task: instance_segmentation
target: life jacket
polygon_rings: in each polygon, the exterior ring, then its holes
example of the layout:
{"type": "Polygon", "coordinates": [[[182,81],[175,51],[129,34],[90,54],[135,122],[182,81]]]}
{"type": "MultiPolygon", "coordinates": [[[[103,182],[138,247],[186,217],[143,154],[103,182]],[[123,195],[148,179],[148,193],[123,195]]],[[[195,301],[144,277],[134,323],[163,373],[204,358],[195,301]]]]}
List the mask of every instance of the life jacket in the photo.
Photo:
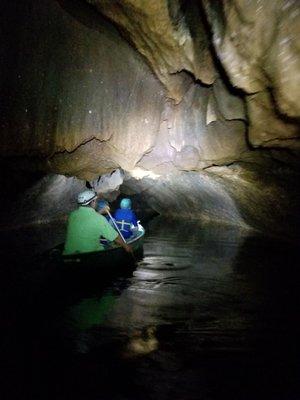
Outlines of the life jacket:
{"type": "Polygon", "coordinates": [[[119,209],[115,211],[114,217],[115,221],[120,231],[125,239],[131,237],[133,233],[132,232],[131,228],[132,226],[137,227],[137,218],[134,212],[130,209],[119,209]]]}

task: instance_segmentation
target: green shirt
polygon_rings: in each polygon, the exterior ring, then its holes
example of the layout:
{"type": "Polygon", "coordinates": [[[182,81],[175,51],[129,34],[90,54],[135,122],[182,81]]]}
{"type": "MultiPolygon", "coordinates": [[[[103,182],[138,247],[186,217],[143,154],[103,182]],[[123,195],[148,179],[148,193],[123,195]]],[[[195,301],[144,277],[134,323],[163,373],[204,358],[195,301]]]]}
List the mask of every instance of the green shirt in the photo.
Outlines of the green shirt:
{"type": "Polygon", "coordinates": [[[104,250],[104,246],[100,242],[100,235],[109,241],[113,241],[117,238],[118,234],[110,225],[104,216],[98,213],[92,207],[81,207],[70,213],[68,220],[67,232],[64,251],[63,254],[65,255],[100,251],[104,250]]]}

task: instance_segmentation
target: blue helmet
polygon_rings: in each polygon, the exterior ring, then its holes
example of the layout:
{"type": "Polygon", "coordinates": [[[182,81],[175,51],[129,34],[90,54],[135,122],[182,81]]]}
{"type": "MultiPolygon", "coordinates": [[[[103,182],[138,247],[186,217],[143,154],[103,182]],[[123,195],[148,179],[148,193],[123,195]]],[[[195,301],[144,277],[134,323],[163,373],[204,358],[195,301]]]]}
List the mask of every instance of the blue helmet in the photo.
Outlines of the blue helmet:
{"type": "Polygon", "coordinates": [[[120,204],[120,208],[123,209],[131,209],[131,200],[129,198],[125,198],[121,200],[120,204]]]}
{"type": "Polygon", "coordinates": [[[97,203],[96,209],[98,210],[96,211],[100,211],[107,206],[108,206],[108,202],[105,200],[99,200],[97,203]]]}

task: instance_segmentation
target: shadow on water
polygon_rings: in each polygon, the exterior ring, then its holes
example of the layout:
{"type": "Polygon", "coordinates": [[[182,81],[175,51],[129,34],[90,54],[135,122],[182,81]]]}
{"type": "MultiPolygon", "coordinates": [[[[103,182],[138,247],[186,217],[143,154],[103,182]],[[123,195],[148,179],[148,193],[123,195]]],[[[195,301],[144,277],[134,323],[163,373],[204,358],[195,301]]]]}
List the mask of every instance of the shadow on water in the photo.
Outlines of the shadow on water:
{"type": "Polygon", "coordinates": [[[210,226],[203,229],[198,225],[168,222],[156,217],[150,224],[144,246],[144,257],[136,266],[104,281],[99,270],[60,281],[48,272],[47,279],[34,279],[35,269],[29,275],[19,270],[18,279],[11,280],[5,292],[6,310],[4,319],[7,335],[2,345],[6,359],[7,382],[9,397],[65,399],[182,399],[186,400],[227,398],[242,399],[264,398],[269,399],[299,399],[297,344],[299,333],[297,325],[297,284],[299,259],[292,246],[264,238],[247,235],[231,227],[210,226]]]}

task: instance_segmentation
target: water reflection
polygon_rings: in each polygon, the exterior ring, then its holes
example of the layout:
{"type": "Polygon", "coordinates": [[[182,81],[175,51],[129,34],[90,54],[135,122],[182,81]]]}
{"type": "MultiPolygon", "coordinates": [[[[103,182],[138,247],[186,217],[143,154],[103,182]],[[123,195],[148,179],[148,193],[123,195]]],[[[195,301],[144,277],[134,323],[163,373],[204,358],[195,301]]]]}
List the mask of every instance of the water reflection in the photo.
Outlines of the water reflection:
{"type": "MultiPolygon", "coordinates": [[[[15,365],[24,365],[24,370],[14,376],[25,381],[32,399],[37,392],[43,393],[43,398],[66,398],[123,400],[182,399],[186,400],[228,398],[252,400],[256,398],[277,399],[296,399],[298,394],[297,344],[300,331],[296,325],[298,310],[298,271],[299,259],[292,246],[255,236],[230,227],[209,226],[204,229],[195,224],[172,222],[157,218],[150,223],[144,247],[144,257],[133,271],[127,271],[104,282],[99,268],[92,273],[68,275],[62,280],[59,274],[54,280],[48,279],[46,285],[28,300],[25,295],[19,300],[16,296],[11,299],[20,309],[18,321],[5,346],[11,362],[13,352],[15,365]],[[33,365],[32,369],[27,369],[27,363],[33,365]]],[[[12,324],[12,310],[6,312],[12,324]]]]}
{"type": "Polygon", "coordinates": [[[231,228],[223,229],[213,228],[208,231],[203,231],[196,225],[175,223],[166,225],[163,221],[157,219],[150,225],[150,233],[144,247],[144,259],[137,267],[130,285],[122,294],[118,300],[109,321],[111,325],[118,326],[129,330],[133,328],[144,328],[148,326],[181,323],[192,326],[196,329],[197,321],[202,325],[207,318],[211,319],[213,315],[221,314],[228,305],[224,305],[224,300],[231,301],[235,290],[235,281],[232,273],[234,261],[239,249],[245,238],[238,230],[231,228]]]}
{"type": "MultiPolygon", "coordinates": [[[[85,318],[78,324],[87,328],[85,335],[76,335],[79,342],[84,338],[84,348],[87,353],[99,344],[99,332],[111,332],[107,335],[122,343],[120,354],[126,357],[149,354],[159,348],[159,335],[169,327],[175,331],[198,336],[200,342],[216,334],[215,346],[219,345],[224,346],[225,338],[221,336],[223,332],[244,329],[247,324],[240,314],[232,309],[232,305],[240,295],[233,272],[233,266],[239,249],[246,237],[238,230],[231,227],[224,228],[212,227],[208,230],[203,230],[197,225],[170,222],[167,226],[164,220],[158,218],[150,223],[149,233],[144,246],[144,259],[138,263],[132,279],[128,280],[125,289],[113,295],[111,290],[109,293],[114,302],[109,312],[102,318],[101,304],[107,302],[106,295],[102,298],[85,298],[68,310],[69,315],[85,318]],[[91,319],[94,323],[92,332],[86,322],[91,319]],[[90,349],[87,345],[90,337],[90,349]]],[[[77,326],[73,324],[73,334],[77,326]]],[[[233,341],[231,334],[230,347],[233,341]]],[[[80,343],[77,348],[83,347],[80,343]]]]}
{"type": "Polygon", "coordinates": [[[262,395],[266,398],[292,398],[297,391],[295,360],[291,347],[297,342],[297,333],[292,328],[296,315],[295,259],[291,248],[287,248],[285,257],[279,256],[285,246],[262,238],[249,236],[250,232],[242,232],[231,227],[211,227],[202,230],[198,225],[166,222],[158,217],[151,222],[144,247],[144,259],[139,263],[131,278],[124,281],[122,289],[116,284],[108,293],[111,298],[109,310],[103,319],[103,309],[98,309],[106,297],[85,299],[67,310],[69,314],[83,314],[88,323],[80,328],[72,326],[73,351],[93,355],[98,354],[101,360],[116,365],[130,387],[128,397],[124,396],[124,388],[108,387],[110,398],[141,398],[140,389],[144,399],[196,399],[227,398],[228,392],[236,398],[251,399],[262,395]],[[280,385],[274,379],[280,375],[280,385]],[[288,308],[290,312],[282,312],[288,308]]]}
{"type": "Polygon", "coordinates": [[[113,308],[116,298],[111,291],[110,291],[99,298],[95,297],[82,299],[82,301],[72,307],[69,311],[69,319],[68,323],[74,327],[74,329],[82,331],[89,329],[93,327],[102,325],[106,318],[109,314],[113,308]]]}
{"type": "Polygon", "coordinates": [[[136,329],[131,335],[127,344],[124,353],[123,351],[123,356],[131,358],[131,357],[142,356],[147,355],[158,349],[159,345],[159,342],[156,336],[156,326],[148,326],[147,328],[141,329],[136,329]]]}

